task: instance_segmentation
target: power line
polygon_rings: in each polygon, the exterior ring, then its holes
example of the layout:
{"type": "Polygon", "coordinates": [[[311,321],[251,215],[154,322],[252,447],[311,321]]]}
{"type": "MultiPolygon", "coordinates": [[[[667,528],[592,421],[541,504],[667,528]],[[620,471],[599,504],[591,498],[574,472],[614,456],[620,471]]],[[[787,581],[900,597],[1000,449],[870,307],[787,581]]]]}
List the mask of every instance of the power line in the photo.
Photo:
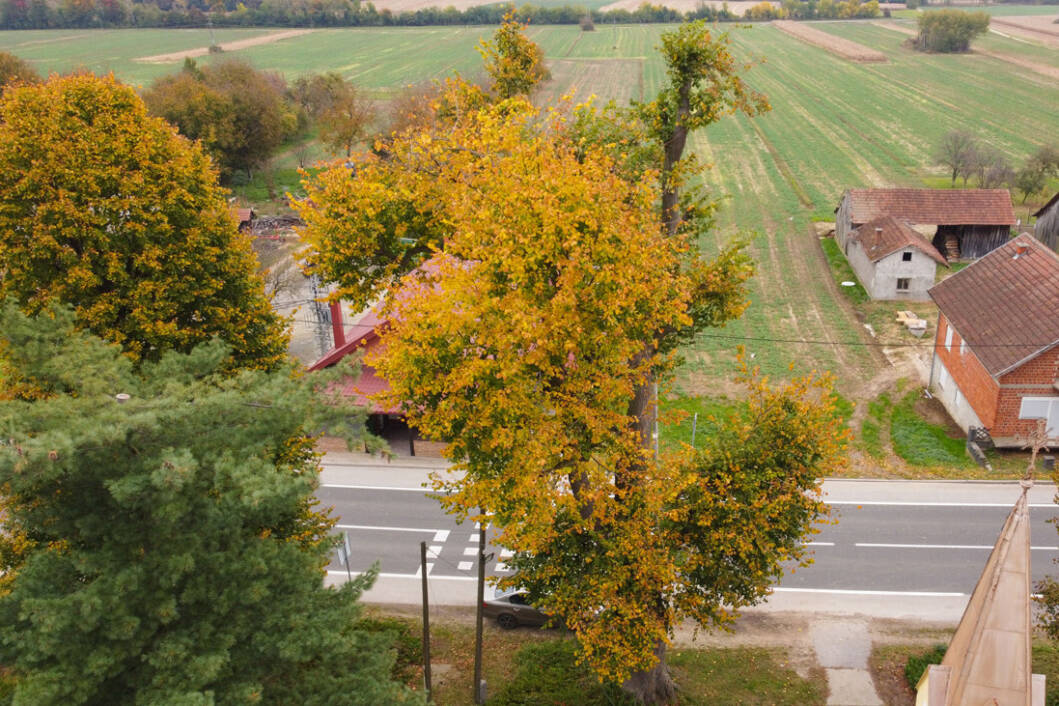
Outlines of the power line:
{"type": "MultiPolygon", "coordinates": [[[[878,342],[795,339],[743,336],[703,333],[698,336],[704,338],[760,342],[859,347],[887,347],[934,348],[935,344],[931,341],[925,341],[920,343],[902,342],[878,342]]],[[[1053,345],[1056,341],[1043,342],[1026,342],[1002,344],[969,344],[968,348],[1042,348],[1053,345]]]]}

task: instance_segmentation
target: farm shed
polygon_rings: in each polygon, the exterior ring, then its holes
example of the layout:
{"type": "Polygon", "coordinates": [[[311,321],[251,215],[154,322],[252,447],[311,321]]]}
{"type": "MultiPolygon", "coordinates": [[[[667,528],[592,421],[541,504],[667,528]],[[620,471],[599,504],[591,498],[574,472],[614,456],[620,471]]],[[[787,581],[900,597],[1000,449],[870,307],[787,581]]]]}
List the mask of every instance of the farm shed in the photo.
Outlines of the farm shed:
{"type": "MultiPolygon", "coordinates": [[[[386,380],[378,376],[375,369],[362,361],[357,372],[343,377],[335,392],[352,399],[369,409],[368,429],[390,442],[392,446],[399,443],[412,456],[416,456],[416,443],[420,438],[408,425],[397,409],[381,405],[369,397],[375,394],[386,391],[390,388],[386,380]]],[[[310,371],[322,370],[337,364],[348,356],[375,351],[381,345],[380,334],[390,323],[379,317],[377,310],[372,309],[362,314],[351,324],[348,339],[340,302],[332,302],[330,306],[334,347],[309,367],[310,371]]]]}
{"type": "Polygon", "coordinates": [[[986,430],[998,447],[1017,447],[1025,443],[1017,437],[1035,431],[1037,419],[1045,419],[1050,434],[1059,436],[1059,255],[1024,233],[932,288],[929,292],[940,311],[930,378],[931,387],[957,424],[967,432],[973,427],[986,430]]]}
{"type": "Polygon", "coordinates": [[[908,300],[929,301],[928,291],[935,281],[937,264],[948,267],[948,263],[935,247],[906,223],[891,216],[884,216],[868,222],[853,232],[848,241],[845,253],[853,269],[871,298],[882,300],[908,300]]]}
{"type": "Polygon", "coordinates": [[[1033,214],[1036,219],[1034,234],[1037,239],[1055,251],[1059,252],[1059,193],[1056,193],[1043,207],[1033,214]]]}
{"type": "Polygon", "coordinates": [[[888,215],[903,220],[928,237],[936,249],[950,261],[957,258],[974,259],[980,257],[1007,241],[1016,222],[1009,192],[1004,189],[964,189],[954,190],[918,189],[852,189],[845,192],[836,213],[836,238],[843,251],[854,230],[873,220],[888,215]]]}

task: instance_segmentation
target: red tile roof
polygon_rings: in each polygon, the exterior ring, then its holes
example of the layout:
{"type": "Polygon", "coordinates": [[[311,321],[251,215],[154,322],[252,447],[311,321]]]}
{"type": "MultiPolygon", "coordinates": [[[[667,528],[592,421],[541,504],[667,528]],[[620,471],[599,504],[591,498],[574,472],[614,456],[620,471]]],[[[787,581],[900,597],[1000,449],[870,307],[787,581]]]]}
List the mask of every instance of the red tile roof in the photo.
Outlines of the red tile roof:
{"type": "Polygon", "coordinates": [[[906,223],[891,216],[884,216],[865,223],[854,232],[854,237],[862,246],[867,256],[872,262],[876,262],[889,255],[907,247],[917,248],[940,264],[948,266],[948,262],[935,247],[906,223]]]}
{"type": "Polygon", "coordinates": [[[862,224],[885,215],[891,215],[915,224],[946,225],[1014,225],[1016,220],[1009,192],[1004,189],[972,189],[950,190],[928,189],[852,189],[847,192],[850,202],[850,215],[852,224],[862,224]]]}
{"type": "Polygon", "coordinates": [[[1059,344],[1059,256],[1029,235],[1023,234],[994,250],[976,262],[933,287],[929,292],[939,308],[992,376],[998,377],[1059,344]]]}

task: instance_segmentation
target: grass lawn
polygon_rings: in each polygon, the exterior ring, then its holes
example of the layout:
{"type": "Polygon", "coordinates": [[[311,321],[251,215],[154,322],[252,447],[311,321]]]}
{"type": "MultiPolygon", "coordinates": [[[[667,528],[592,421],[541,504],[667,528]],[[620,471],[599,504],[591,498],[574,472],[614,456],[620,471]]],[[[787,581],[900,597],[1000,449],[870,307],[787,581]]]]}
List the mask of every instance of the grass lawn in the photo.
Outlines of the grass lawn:
{"type": "MultiPolygon", "coordinates": [[[[927,664],[939,662],[944,652],[945,642],[937,645],[911,644],[883,645],[875,647],[870,658],[869,667],[878,692],[888,706],[913,706],[915,699],[914,686],[909,683],[905,668],[911,659],[918,667],[907,671],[920,675],[927,664]]],[[[1059,645],[1046,640],[1038,639],[1033,642],[1033,672],[1046,675],[1046,705],[1053,706],[1059,705],[1059,645]]]]}
{"type": "MultiPolygon", "coordinates": [[[[616,685],[602,685],[587,669],[576,664],[576,642],[565,631],[525,629],[501,630],[491,621],[485,621],[483,675],[487,683],[488,706],[632,706],[632,702],[616,685]]],[[[685,706],[711,706],[718,704],[793,706],[825,703],[827,683],[821,670],[812,670],[809,680],[799,677],[787,664],[783,650],[756,648],[671,649],[667,660],[685,706]]],[[[431,617],[431,655],[434,703],[444,706],[471,706],[472,694],[474,630],[470,610],[443,609],[431,617]]],[[[369,625],[393,632],[398,657],[393,676],[416,688],[422,688],[420,621],[409,612],[391,615],[370,607],[369,625]]]]}

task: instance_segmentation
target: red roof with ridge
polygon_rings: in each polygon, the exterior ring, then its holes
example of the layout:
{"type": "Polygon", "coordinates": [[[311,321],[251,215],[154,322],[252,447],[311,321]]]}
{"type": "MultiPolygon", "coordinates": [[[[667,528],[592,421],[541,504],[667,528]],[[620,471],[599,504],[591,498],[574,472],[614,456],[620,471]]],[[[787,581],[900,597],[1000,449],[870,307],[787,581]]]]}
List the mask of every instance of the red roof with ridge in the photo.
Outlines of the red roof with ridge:
{"type": "Polygon", "coordinates": [[[929,293],[943,313],[989,373],[996,378],[1059,344],[1059,256],[1030,235],[1021,234],[930,289],[929,293]]]}
{"type": "Polygon", "coordinates": [[[854,233],[854,239],[860,243],[869,259],[874,263],[887,256],[908,247],[913,247],[920,250],[937,262],[947,267],[949,263],[934,246],[907,224],[891,216],[885,216],[873,220],[860,226],[854,233]]]}
{"type": "Polygon", "coordinates": [[[890,215],[917,224],[944,225],[1014,225],[1016,220],[1009,192],[1005,189],[921,189],[898,188],[894,189],[852,189],[847,192],[849,198],[851,223],[862,224],[883,216],[890,215]]]}

